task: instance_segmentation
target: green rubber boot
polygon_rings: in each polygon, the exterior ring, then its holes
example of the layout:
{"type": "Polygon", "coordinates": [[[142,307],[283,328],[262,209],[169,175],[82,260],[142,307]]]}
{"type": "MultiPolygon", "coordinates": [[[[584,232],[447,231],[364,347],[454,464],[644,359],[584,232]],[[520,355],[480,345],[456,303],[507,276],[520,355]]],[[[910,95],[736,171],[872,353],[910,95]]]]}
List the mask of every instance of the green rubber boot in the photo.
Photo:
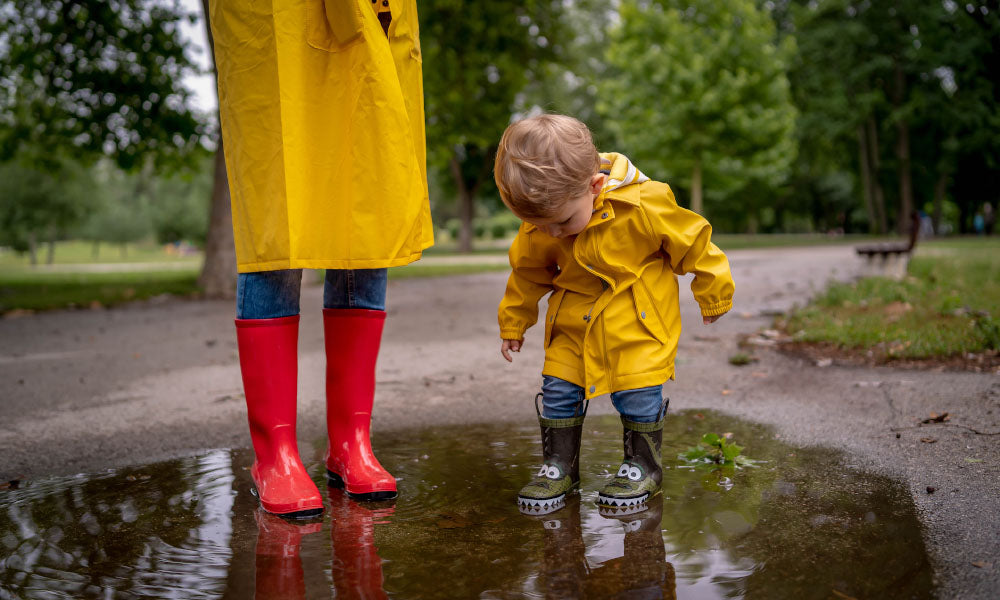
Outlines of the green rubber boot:
{"type": "MultiPolygon", "coordinates": [[[[579,464],[582,430],[587,408],[585,403],[582,415],[569,418],[551,419],[543,417],[539,414],[543,451],[543,464],[529,483],[519,491],[518,502],[521,511],[530,514],[545,514],[563,507],[567,493],[578,487],[580,482],[579,464]]],[[[538,412],[537,404],[540,393],[536,398],[536,412],[538,412]]]]}
{"type": "Polygon", "coordinates": [[[624,454],[623,462],[613,480],[600,490],[597,502],[598,506],[622,509],[640,508],[652,497],[661,492],[662,472],[662,458],[661,454],[662,434],[668,402],[667,398],[662,406],[659,421],[647,423],[632,422],[622,417],[624,454]]]}

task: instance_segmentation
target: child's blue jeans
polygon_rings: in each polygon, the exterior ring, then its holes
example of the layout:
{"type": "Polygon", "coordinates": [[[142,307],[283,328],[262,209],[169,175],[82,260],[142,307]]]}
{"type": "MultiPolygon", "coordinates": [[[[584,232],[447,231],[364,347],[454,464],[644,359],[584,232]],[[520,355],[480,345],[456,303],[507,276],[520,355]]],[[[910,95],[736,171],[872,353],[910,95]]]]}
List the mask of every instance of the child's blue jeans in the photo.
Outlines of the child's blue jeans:
{"type": "MultiPolygon", "coordinates": [[[[268,319],[298,315],[302,273],[301,269],[239,273],[237,284],[237,319],[268,319]]],[[[385,310],[387,278],[387,268],[376,269],[326,270],[324,286],[324,308],[385,310]]]]}
{"type": "MultiPolygon", "coordinates": [[[[642,423],[659,421],[662,402],[662,384],[654,386],[615,392],[611,394],[612,403],[621,415],[630,421],[642,423]]],[[[583,409],[582,404],[585,396],[583,387],[552,376],[543,375],[543,407],[542,416],[546,418],[570,418],[578,415],[583,409]]]]}

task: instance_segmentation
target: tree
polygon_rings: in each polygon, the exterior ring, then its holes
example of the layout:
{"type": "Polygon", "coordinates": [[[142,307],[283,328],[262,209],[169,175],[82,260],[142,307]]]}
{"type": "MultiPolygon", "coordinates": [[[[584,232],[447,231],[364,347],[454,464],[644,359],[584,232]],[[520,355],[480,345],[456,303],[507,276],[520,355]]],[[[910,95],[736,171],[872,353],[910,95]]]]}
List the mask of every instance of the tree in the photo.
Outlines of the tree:
{"type": "MultiPolygon", "coordinates": [[[[91,165],[106,156],[121,168],[131,170],[186,166],[201,137],[203,125],[188,107],[188,92],[181,83],[183,75],[193,68],[184,51],[178,25],[186,17],[178,2],[144,2],[140,0],[77,0],[70,2],[35,0],[9,0],[0,5],[0,162],[16,159],[15,176],[25,178],[17,185],[30,187],[47,178],[62,179],[68,164],[91,165]]],[[[10,207],[31,240],[47,230],[52,241],[56,231],[68,228],[85,210],[85,204],[40,213],[36,205],[10,207]]],[[[13,194],[5,200],[33,203],[32,194],[13,194]]]]}
{"type": "MultiPolygon", "coordinates": [[[[198,279],[198,284],[206,296],[214,298],[231,298],[235,296],[237,280],[235,246],[232,222],[231,199],[220,127],[215,127],[216,148],[213,166],[213,181],[205,246],[203,267],[198,279]]],[[[212,61],[212,70],[217,79],[217,71],[215,65],[214,42],[210,24],[209,0],[202,0],[204,22],[212,61]]],[[[217,109],[214,116],[215,123],[219,125],[219,115],[217,109]]]]}
{"type": "Polygon", "coordinates": [[[125,169],[139,166],[145,158],[182,159],[199,143],[202,125],[188,107],[188,91],[181,84],[182,76],[194,67],[185,55],[177,23],[185,16],[177,1],[152,3],[139,0],[76,0],[72,2],[33,0],[9,0],[0,7],[0,158],[6,159],[32,149],[41,151],[34,159],[39,160],[51,155],[108,156],[125,169]]]}
{"type": "Polygon", "coordinates": [[[484,184],[492,180],[492,168],[497,144],[512,115],[517,96],[543,64],[556,56],[560,33],[559,20],[562,2],[531,0],[527,1],[463,2],[456,0],[433,0],[420,3],[420,24],[423,57],[429,167],[448,173],[458,197],[458,213],[462,223],[459,247],[464,251],[471,249],[474,202],[484,184]]]}
{"type": "MultiPolygon", "coordinates": [[[[790,37],[777,44],[773,20],[751,0],[725,2],[670,0],[647,2],[629,0],[620,4],[620,24],[613,29],[607,52],[611,70],[604,83],[602,108],[607,119],[617,128],[625,149],[647,174],[678,180],[691,191],[691,209],[702,213],[702,182],[722,200],[755,182],[772,189],[783,183],[797,152],[793,135],[796,111],[791,102],[786,67],[794,47],[790,37]]],[[[757,209],[740,205],[740,211],[757,209]]]]}
{"type": "Polygon", "coordinates": [[[54,243],[61,234],[74,225],[85,215],[92,201],[91,190],[78,181],[87,175],[79,166],[67,161],[54,161],[45,169],[25,161],[15,160],[0,165],[0,245],[8,245],[20,252],[29,252],[31,265],[38,264],[37,252],[39,243],[49,242],[48,263],[54,262],[54,243]]]}

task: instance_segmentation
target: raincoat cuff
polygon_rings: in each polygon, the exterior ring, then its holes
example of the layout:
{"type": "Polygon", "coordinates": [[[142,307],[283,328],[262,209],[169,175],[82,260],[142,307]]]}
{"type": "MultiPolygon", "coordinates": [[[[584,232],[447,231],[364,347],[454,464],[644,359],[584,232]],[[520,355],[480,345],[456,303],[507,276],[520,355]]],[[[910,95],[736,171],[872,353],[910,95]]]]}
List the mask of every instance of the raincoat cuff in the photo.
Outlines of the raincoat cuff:
{"type": "Polygon", "coordinates": [[[506,327],[500,329],[500,335],[501,339],[514,340],[523,340],[525,330],[521,328],[511,327],[506,327]]]}
{"type": "Polygon", "coordinates": [[[706,317],[713,316],[717,316],[727,313],[732,307],[732,298],[708,305],[704,304],[699,304],[702,315],[706,317]]]}

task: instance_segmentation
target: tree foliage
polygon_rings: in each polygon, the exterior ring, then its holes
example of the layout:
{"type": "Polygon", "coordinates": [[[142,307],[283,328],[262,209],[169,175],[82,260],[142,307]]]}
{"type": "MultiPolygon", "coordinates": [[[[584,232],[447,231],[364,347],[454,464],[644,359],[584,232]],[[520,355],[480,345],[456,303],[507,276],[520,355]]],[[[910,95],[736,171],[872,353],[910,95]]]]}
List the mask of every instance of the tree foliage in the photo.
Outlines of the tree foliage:
{"type": "Polygon", "coordinates": [[[7,0],[0,4],[0,160],[37,150],[34,160],[41,162],[54,155],[108,155],[124,168],[138,166],[147,155],[163,158],[183,156],[198,143],[202,127],[197,116],[189,109],[188,92],[181,83],[184,73],[194,68],[185,53],[179,30],[180,19],[187,18],[177,0],[157,2],[137,0],[7,0]]]}
{"type": "Polygon", "coordinates": [[[535,74],[543,72],[543,65],[559,54],[561,2],[554,0],[463,2],[456,0],[429,0],[420,4],[420,23],[423,60],[429,168],[439,171],[439,180],[449,180],[458,198],[458,214],[462,221],[462,247],[470,246],[474,201],[484,185],[492,180],[492,165],[496,146],[515,109],[515,100],[535,74]]]}
{"type": "MultiPolygon", "coordinates": [[[[693,209],[700,211],[701,179],[712,193],[718,207],[754,182],[774,189],[783,182],[796,153],[793,132],[796,111],[791,101],[786,70],[794,45],[789,37],[778,43],[772,18],[752,0],[717,2],[702,0],[667,0],[652,2],[629,0],[620,5],[620,24],[613,29],[607,51],[610,68],[604,79],[601,105],[606,118],[614,127],[625,149],[648,175],[678,183],[691,191],[693,209]]],[[[740,201],[739,211],[750,208],[740,201]]]]}

